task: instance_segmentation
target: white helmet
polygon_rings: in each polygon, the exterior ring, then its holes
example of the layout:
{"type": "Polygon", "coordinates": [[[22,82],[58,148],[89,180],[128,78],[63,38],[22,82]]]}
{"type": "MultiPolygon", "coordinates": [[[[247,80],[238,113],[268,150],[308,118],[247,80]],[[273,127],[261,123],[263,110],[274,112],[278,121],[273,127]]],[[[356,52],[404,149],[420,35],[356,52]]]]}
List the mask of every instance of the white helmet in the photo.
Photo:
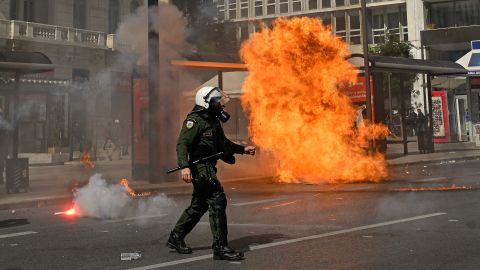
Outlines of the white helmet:
{"type": "Polygon", "coordinates": [[[220,100],[222,106],[223,106],[228,102],[229,98],[220,88],[216,87],[208,86],[206,86],[199,89],[196,94],[195,101],[196,105],[200,106],[204,108],[208,109],[212,100],[212,99],[216,99],[220,100]]]}

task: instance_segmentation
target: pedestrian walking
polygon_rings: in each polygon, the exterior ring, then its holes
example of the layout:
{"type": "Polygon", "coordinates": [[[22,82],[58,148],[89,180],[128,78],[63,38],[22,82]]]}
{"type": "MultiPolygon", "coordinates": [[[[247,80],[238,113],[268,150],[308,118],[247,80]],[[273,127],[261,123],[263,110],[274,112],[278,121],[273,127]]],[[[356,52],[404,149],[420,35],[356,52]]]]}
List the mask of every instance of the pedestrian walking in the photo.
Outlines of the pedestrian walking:
{"type": "Polygon", "coordinates": [[[113,160],[112,157],[116,146],[115,145],[111,139],[107,139],[104,145],[104,151],[106,152],[108,160],[111,161],[113,160]]]}
{"type": "Polygon", "coordinates": [[[421,109],[417,109],[418,112],[416,120],[416,129],[418,148],[421,154],[426,153],[427,149],[426,141],[425,141],[427,133],[426,134],[427,128],[427,123],[426,118],[421,109]]]}
{"type": "Polygon", "coordinates": [[[182,254],[192,254],[192,249],[186,245],[184,239],[208,210],[213,241],[212,247],[214,254],[213,258],[220,260],[243,260],[243,253],[236,251],[229,246],[227,236],[228,232],[226,211],[227,201],[223,188],[216,174],[216,166],[217,160],[209,160],[189,167],[190,162],[222,152],[224,153],[221,159],[225,162],[231,164],[235,163],[234,154],[255,154],[255,147],[236,144],[226,138],[220,122],[225,123],[230,117],[223,109],[228,101],[228,97],[219,87],[203,87],[196,93],[195,106],[184,122],[178,140],[176,148],[177,152],[178,165],[183,168],[181,172],[182,180],[193,185],[193,192],[190,206],[184,211],[174,227],[166,244],[170,248],[182,254]]]}

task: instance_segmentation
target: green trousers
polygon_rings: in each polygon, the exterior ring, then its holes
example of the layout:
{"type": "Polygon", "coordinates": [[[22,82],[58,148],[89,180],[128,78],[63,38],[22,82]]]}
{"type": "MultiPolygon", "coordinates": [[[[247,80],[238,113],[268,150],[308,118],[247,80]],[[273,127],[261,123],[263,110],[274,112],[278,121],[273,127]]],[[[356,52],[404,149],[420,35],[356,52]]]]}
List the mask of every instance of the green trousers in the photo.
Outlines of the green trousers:
{"type": "Polygon", "coordinates": [[[213,236],[213,240],[221,245],[228,245],[227,234],[228,234],[226,210],[227,202],[223,188],[217,178],[216,173],[216,169],[212,164],[206,163],[208,164],[200,164],[191,169],[194,180],[192,181],[194,189],[190,206],[185,210],[175,225],[174,232],[178,234],[182,239],[192,230],[206,212],[208,209],[211,231],[213,236]]]}

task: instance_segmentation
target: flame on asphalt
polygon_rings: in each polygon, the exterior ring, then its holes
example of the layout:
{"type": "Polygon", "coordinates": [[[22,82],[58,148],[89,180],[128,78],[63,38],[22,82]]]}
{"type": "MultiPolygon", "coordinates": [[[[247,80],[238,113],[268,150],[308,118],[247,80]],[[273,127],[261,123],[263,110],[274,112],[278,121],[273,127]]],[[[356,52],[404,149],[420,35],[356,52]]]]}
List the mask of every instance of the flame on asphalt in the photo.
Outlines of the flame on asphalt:
{"type": "Polygon", "coordinates": [[[95,164],[93,162],[90,154],[88,150],[84,152],[83,152],[80,157],[80,160],[86,169],[91,169],[95,168],[95,164]]]}
{"type": "Polygon", "coordinates": [[[120,185],[124,186],[126,191],[129,195],[131,197],[139,197],[150,196],[151,194],[151,192],[144,192],[136,193],[133,189],[129,187],[129,181],[126,179],[121,179],[120,181],[120,185]]]}
{"type": "Polygon", "coordinates": [[[412,191],[410,192],[427,191],[447,191],[466,190],[470,190],[474,189],[470,186],[458,186],[454,184],[450,186],[436,187],[408,187],[398,188],[393,191],[403,192],[407,192],[412,191]]]}
{"type": "Polygon", "coordinates": [[[379,153],[369,155],[366,151],[369,139],[384,138],[387,134],[387,128],[382,125],[376,125],[364,122],[357,128],[354,124],[357,112],[349,98],[341,89],[356,82],[357,78],[357,68],[344,59],[350,54],[344,41],[332,35],[330,27],[323,24],[320,20],[312,18],[296,18],[289,20],[281,17],[275,21],[272,29],[265,27],[242,44],[241,55],[249,70],[249,74],[243,86],[242,104],[249,115],[249,131],[255,144],[273,154],[280,181],[294,183],[300,182],[309,183],[331,183],[365,181],[382,181],[388,174],[384,155],[379,153]]]}

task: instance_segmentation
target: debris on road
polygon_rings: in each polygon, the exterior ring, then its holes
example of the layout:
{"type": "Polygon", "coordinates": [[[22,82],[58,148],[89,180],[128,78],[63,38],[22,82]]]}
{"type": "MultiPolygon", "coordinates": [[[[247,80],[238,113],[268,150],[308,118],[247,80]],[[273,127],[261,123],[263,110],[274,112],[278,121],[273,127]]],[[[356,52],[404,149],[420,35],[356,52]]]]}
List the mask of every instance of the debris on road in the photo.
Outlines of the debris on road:
{"type": "Polygon", "coordinates": [[[121,259],[122,261],[131,260],[137,260],[142,258],[142,253],[140,252],[131,252],[129,253],[121,253],[121,259]]]}

